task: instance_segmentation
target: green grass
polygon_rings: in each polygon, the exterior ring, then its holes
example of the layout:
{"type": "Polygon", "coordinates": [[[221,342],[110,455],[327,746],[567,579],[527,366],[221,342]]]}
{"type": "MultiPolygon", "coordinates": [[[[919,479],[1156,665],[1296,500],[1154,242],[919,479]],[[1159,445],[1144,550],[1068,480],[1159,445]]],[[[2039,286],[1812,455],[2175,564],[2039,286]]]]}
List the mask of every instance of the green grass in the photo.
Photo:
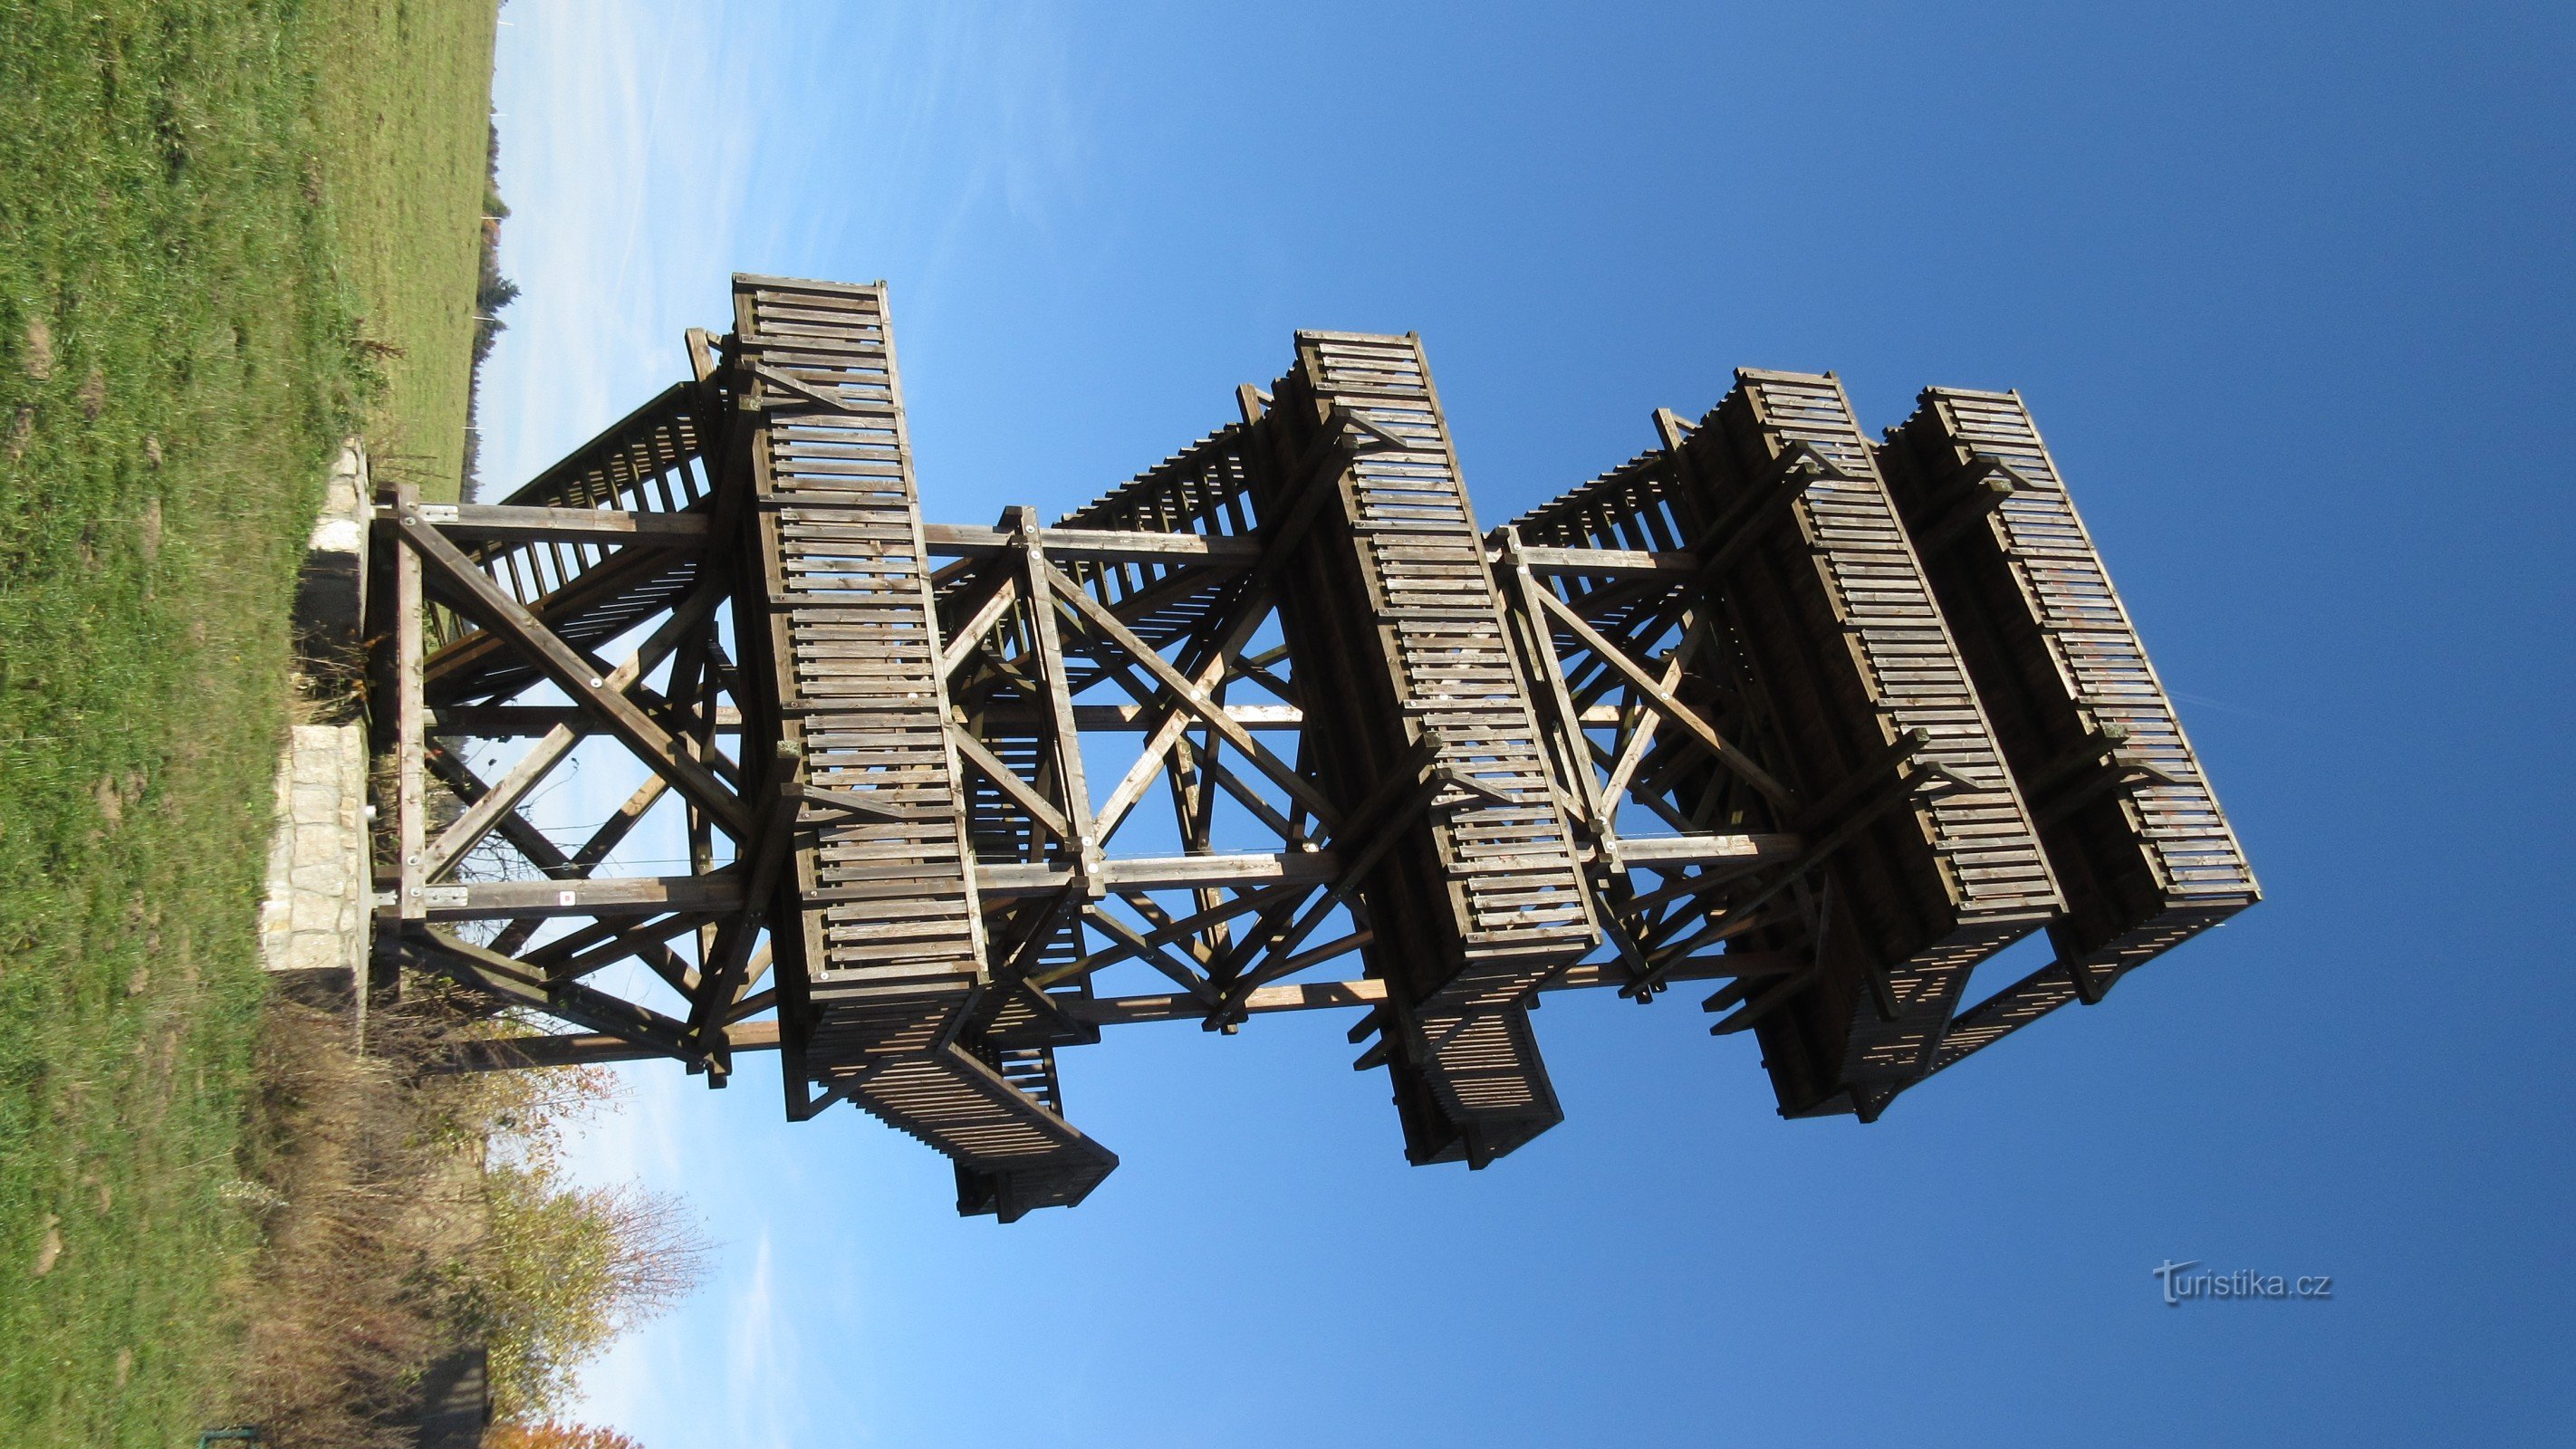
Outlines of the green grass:
{"type": "Polygon", "coordinates": [[[260,985],[253,931],[274,762],[288,713],[286,603],[329,453],[353,426],[450,497],[464,422],[494,3],[420,0],[90,0],[79,5],[0,0],[0,619],[0,1444],[190,1444],[222,1377],[251,1230],[232,1184],[260,985]]]}

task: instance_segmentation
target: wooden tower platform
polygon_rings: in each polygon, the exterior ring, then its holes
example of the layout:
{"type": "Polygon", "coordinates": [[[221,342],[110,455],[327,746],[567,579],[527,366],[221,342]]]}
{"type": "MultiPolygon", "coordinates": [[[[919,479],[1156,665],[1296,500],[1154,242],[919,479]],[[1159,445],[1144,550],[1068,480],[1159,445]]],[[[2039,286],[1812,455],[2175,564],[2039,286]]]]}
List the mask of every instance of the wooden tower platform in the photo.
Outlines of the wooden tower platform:
{"type": "Polygon", "coordinates": [[[1882,447],[1866,440],[1833,377],[1748,371],[1698,424],[1658,412],[1658,446],[1501,529],[1479,528],[1419,338],[1306,331],[1274,384],[1237,388],[1233,420],[1051,525],[1020,507],[986,527],[924,521],[885,287],[737,276],[730,328],[689,334],[692,374],[499,504],[440,507],[389,489],[375,511],[369,717],[383,785],[378,950],[458,981],[517,1024],[459,1053],[461,1069],[666,1057],[724,1086],[738,1050],[779,1049],[791,1118],[845,1099],[951,1158],[963,1213],[1079,1203],[1118,1163],[1067,1118],[1056,1055],[1120,1024],[1188,1019],[1225,1034],[1275,1010],[1349,1009],[1358,1069],[1387,1071],[1408,1159],[1485,1167],[1562,1119],[1528,1014],[1540,991],[1605,987],[1650,1004],[1678,981],[1716,980],[1717,1034],[1756,1033],[1784,1115],[1879,1114],[1902,1089],[2256,899],[2252,879],[2018,398],[1938,390],[1882,447]],[[530,802],[571,759],[633,790],[570,838],[541,827],[530,802]],[[1961,1013],[1976,964],[2045,925],[2059,962],[1961,1013]],[[679,873],[604,875],[648,836],[686,853],[679,873]]]}

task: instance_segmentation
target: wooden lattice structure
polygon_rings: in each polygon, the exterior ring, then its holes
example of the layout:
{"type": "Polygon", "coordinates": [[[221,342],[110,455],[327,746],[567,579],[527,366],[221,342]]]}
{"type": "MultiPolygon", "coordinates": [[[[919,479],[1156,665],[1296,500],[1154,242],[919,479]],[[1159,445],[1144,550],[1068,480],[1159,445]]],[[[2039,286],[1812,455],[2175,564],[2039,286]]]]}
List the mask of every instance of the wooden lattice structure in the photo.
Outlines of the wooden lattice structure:
{"type": "Polygon", "coordinates": [[[1561,1118],[1528,1012],[1541,990],[1605,987],[1650,1003],[1679,981],[1714,981],[1715,1033],[1756,1032],[1785,1115],[1878,1114],[1906,1087],[2258,899],[2252,877],[2018,397],[1940,390],[1882,444],[1867,439],[1833,377],[1751,371],[1697,424],[1659,411],[1657,446],[1504,527],[1479,528],[1418,338],[1307,332],[1270,388],[1239,387],[1234,420],[1052,524],[1019,507],[987,527],[924,521],[884,288],[738,276],[730,329],[688,337],[694,373],[498,505],[434,506],[392,489],[376,502],[370,703],[383,800],[378,950],[574,1031],[485,1043],[468,1068],[667,1056],[723,1086],[738,1050],[779,1049],[791,1118],[845,1098],[953,1159],[965,1213],[1078,1203],[1118,1162],[1066,1118],[1056,1056],[1118,1024],[1187,1019],[1224,1034],[1275,1010],[1348,1009],[1360,1068],[1388,1071],[1409,1159],[1486,1166],[1561,1118]],[[642,783],[576,840],[541,830],[528,807],[551,773],[582,751],[622,756],[642,783]],[[1962,1004],[1977,963],[2045,926],[2057,961],[1975,1006],[1962,1004]],[[668,818],[685,870],[603,875],[647,818],[668,818]]]}

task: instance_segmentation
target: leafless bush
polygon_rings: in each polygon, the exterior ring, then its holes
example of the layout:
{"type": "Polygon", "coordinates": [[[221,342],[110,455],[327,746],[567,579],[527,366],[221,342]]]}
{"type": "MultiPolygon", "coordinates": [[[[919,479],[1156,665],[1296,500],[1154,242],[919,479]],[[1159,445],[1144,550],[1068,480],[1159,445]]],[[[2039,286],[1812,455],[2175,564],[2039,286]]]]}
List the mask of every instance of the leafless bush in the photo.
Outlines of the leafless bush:
{"type": "Polygon", "coordinates": [[[416,1016],[383,1022],[371,1055],[355,1052],[347,1019],[281,998],[270,1002],[256,1054],[257,1086],[241,1197],[257,1205],[264,1241],[245,1287],[246,1340],[232,1408],[242,1421],[263,1423],[272,1442],[294,1449],[369,1449],[406,1442],[385,1426],[407,1407],[421,1367],[450,1344],[435,1269],[481,1235],[477,1164],[438,1087],[411,1069],[436,1029],[416,1016]]]}
{"type": "Polygon", "coordinates": [[[465,1038],[513,1030],[417,982],[401,1009],[374,1013],[365,1055],[355,1051],[348,1019],[280,997],[271,1002],[257,1056],[258,1092],[238,1199],[255,1206],[265,1238],[244,1288],[244,1359],[227,1412],[238,1422],[259,1422],[284,1449],[365,1449],[408,1442],[407,1432],[386,1427],[403,1419],[429,1362],[465,1342],[487,1348],[495,1406],[506,1416],[537,1417],[564,1404],[575,1371],[629,1326],[669,1307],[698,1283],[708,1249],[678,1202],[630,1187],[579,1189],[566,1184],[556,1158],[565,1129],[611,1097],[610,1079],[595,1068],[457,1075],[428,1070],[465,1038]]]}

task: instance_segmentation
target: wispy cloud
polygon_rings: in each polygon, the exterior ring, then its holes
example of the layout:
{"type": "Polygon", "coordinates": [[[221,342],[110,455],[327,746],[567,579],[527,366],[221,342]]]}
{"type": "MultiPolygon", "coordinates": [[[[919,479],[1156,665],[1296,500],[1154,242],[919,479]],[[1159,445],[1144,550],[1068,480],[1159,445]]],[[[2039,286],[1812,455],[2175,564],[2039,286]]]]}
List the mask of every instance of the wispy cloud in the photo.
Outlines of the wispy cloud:
{"type": "MultiPolygon", "coordinates": [[[[908,321],[925,325],[953,271],[947,256],[979,226],[1041,235],[1088,165],[1084,108],[1060,17],[1046,8],[844,7],[515,0],[495,79],[504,199],[503,268],[523,289],[482,382],[486,484],[495,496],[527,478],[684,373],[683,329],[724,326],[733,271],[904,280],[908,321]]],[[[589,1182],[634,1182],[687,1197],[719,1243],[714,1282],[668,1317],[632,1333],[584,1375],[583,1415],[657,1442],[812,1443],[806,1409],[831,1423],[834,1444],[866,1432],[845,1384],[805,1382],[797,1345],[847,1336],[852,1296],[820,1287],[811,1270],[776,1276],[778,1229],[800,1234],[849,1198],[848,1163],[808,1161],[848,1127],[788,1129],[771,1094],[749,1085],[717,1095],[662,1064],[620,1068],[632,1098],[572,1145],[572,1170],[589,1182]]],[[[581,829],[604,818],[637,780],[631,769],[592,748],[533,812],[548,830],[581,829]]],[[[675,812],[665,807],[619,851],[629,863],[684,857],[675,812]]],[[[616,990],[658,990],[642,969],[612,968],[616,990]]]]}
{"type": "Polygon", "coordinates": [[[523,291],[486,375],[487,466],[496,489],[527,477],[680,373],[682,329],[725,325],[726,279],[733,270],[798,272],[860,280],[901,271],[913,295],[935,294],[958,236],[984,219],[1042,232],[1053,205],[1078,184],[1089,159],[1084,98],[1074,81],[1062,20],[1046,8],[899,7],[862,11],[783,6],[523,3],[512,6],[496,91],[502,131],[501,178],[514,217],[504,228],[503,265],[523,291]]]}
{"type": "Polygon", "coordinates": [[[773,1248],[771,1236],[764,1230],[755,1244],[749,1280],[735,1296],[731,1311],[732,1329],[727,1358],[729,1390],[756,1406],[755,1416],[744,1419],[744,1442],[784,1447],[793,1442],[792,1432],[802,1426],[793,1389],[800,1377],[795,1333],[782,1332],[773,1284],[773,1248]]]}

